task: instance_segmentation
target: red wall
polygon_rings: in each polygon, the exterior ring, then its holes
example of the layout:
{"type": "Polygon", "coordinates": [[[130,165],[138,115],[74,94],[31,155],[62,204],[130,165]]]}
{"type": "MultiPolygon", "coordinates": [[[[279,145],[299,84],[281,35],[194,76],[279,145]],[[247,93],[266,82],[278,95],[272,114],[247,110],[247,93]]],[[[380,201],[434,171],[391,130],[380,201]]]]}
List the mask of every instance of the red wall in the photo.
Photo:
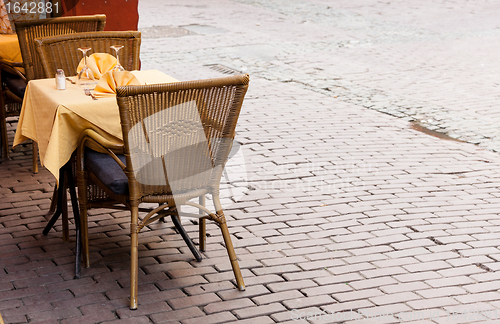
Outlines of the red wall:
{"type": "Polygon", "coordinates": [[[111,31],[114,30],[137,30],[139,17],[138,10],[138,0],[62,0],[60,2],[62,9],[62,15],[65,16],[86,15],[93,14],[106,14],[106,21],[105,30],[111,31]]]}

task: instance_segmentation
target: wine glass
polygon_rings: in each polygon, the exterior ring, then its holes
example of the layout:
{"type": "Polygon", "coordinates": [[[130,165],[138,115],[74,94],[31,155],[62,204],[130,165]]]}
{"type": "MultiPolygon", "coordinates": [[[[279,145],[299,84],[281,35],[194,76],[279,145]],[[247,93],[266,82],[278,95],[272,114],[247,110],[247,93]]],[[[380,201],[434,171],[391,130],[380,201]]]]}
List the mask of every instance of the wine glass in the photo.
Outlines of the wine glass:
{"type": "Polygon", "coordinates": [[[87,65],[87,52],[92,48],[88,47],[80,47],[77,49],[83,53],[84,62],[84,66],[80,72],[78,74],[78,84],[80,87],[87,88],[93,88],[93,87],[96,83],[93,72],[91,70],[87,65]]]}
{"type": "Polygon", "coordinates": [[[112,70],[114,71],[118,71],[120,72],[125,71],[125,70],[121,64],[120,65],[119,58],[119,51],[125,46],[121,45],[113,45],[109,47],[115,50],[117,63],[116,64],[113,68],[112,70]]]}

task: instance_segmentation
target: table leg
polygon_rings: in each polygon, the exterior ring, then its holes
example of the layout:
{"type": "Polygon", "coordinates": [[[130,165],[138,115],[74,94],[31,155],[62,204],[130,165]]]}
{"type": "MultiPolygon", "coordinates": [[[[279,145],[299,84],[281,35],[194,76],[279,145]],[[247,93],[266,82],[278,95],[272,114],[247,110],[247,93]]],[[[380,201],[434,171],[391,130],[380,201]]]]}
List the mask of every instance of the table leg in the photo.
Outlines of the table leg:
{"type": "Polygon", "coordinates": [[[185,242],[195,258],[199,263],[202,259],[201,255],[194,245],[192,241],[183,227],[178,216],[172,215],[171,218],[174,224],[174,225],[185,242]]]}
{"type": "MultiPolygon", "coordinates": [[[[65,177],[67,172],[66,171],[67,165],[70,161],[59,170],[59,186],[57,190],[57,200],[56,209],[53,215],[47,224],[43,231],[43,235],[47,235],[63,212],[63,208],[67,209],[67,205],[63,207],[63,202],[66,200],[63,198],[66,194],[66,181],[65,177]]],[[[71,164],[69,167],[71,168],[71,164]]]]}
{"type": "Polygon", "coordinates": [[[54,191],[52,197],[51,204],[49,208],[49,213],[54,213],[56,209],[57,201],[58,192],[57,188],[54,188],[54,191]]]}
{"type": "Polygon", "coordinates": [[[56,210],[44,229],[42,234],[47,235],[50,230],[54,225],[60,216],[66,214],[67,218],[67,202],[66,191],[69,187],[72,206],[75,222],[76,235],[75,268],[75,278],[80,278],[81,260],[81,229],[79,209],[76,192],[75,182],[74,181],[71,161],[69,161],[59,170],[59,186],[57,190],[57,199],[56,210]]]}

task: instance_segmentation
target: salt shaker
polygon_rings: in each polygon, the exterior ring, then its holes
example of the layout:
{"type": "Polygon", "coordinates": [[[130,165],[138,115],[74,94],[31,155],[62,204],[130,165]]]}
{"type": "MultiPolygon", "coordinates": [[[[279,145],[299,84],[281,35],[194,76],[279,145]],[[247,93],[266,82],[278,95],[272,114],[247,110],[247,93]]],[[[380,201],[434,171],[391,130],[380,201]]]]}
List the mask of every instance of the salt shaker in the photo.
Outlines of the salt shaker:
{"type": "Polygon", "coordinates": [[[66,88],[66,82],[65,75],[63,69],[57,69],[56,75],[55,78],[56,82],[56,86],[57,90],[65,90],[66,88]]]}

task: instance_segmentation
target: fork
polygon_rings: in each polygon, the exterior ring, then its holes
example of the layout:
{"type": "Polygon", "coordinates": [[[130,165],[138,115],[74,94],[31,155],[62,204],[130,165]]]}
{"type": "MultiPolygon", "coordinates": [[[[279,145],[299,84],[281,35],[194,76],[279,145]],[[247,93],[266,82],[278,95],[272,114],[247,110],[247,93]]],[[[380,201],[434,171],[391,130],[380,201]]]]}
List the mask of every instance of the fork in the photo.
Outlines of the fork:
{"type": "Polygon", "coordinates": [[[89,88],[85,88],[84,91],[85,95],[91,96],[93,100],[97,100],[97,96],[96,98],[95,96],[89,88]]]}

